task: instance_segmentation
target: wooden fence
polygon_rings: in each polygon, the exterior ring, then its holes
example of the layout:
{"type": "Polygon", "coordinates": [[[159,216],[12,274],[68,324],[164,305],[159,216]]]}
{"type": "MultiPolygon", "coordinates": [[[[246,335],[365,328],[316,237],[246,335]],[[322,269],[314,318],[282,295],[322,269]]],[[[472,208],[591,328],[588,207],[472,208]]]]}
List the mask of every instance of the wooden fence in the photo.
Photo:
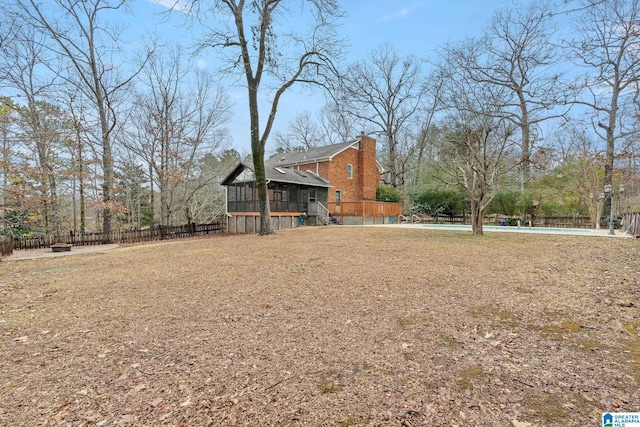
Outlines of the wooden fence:
{"type": "Polygon", "coordinates": [[[591,218],[588,216],[556,216],[552,217],[535,217],[532,225],[536,227],[571,228],[583,228],[587,229],[593,227],[591,218]]]}
{"type": "MultiPolygon", "coordinates": [[[[592,228],[591,219],[587,216],[558,216],[554,217],[535,217],[531,226],[538,227],[567,228],[592,228]]],[[[432,223],[459,224],[470,224],[470,215],[437,216],[425,215],[419,215],[421,222],[432,223]]],[[[510,225],[512,226],[517,224],[518,219],[513,218],[506,216],[491,214],[493,215],[485,215],[483,224],[488,225],[510,225]]],[[[521,221],[521,226],[528,226],[529,219],[527,218],[521,221]]]]}
{"type": "MultiPolygon", "coordinates": [[[[469,224],[470,216],[456,215],[429,215],[422,214],[416,215],[420,220],[420,222],[429,223],[433,223],[440,224],[438,223],[451,224],[469,224]]],[[[485,216],[485,223],[487,223],[487,220],[485,216]]]]}
{"type": "Polygon", "coordinates": [[[13,250],[23,250],[47,248],[56,243],[65,243],[80,246],[96,245],[113,243],[124,244],[181,238],[221,233],[223,229],[222,221],[218,221],[208,224],[189,224],[172,227],[164,227],[160,226],[147,229],[135,230],[115,230],[109,233],[79,233],[69,232],[59,236],[52,235],[32,236],[23,236],[6,239],[0,243],[3,256],[11,255],[13,250]],[[5,252],[5,244],[9,241],[5,252]]]}
{"type": "Polygon", "coordinates": [[[621,229],[631,235],[638,237],[640,237],[640,213],[627,213],[622,215],[621,225],[621,229]]]}
{"type": "Polygon", "coordinates": [[[365,224],[370,222],[375,223],[381,223],[390,222],[389,218],[397,219],[401,213],[402,205],[398,203],[393,203],[377,201],[358,201],[356,202],[331,202],[327,203],[327,208],[332,216],[340,219],[340,224],[345,224],[345,218],[355,218],[353,224],[365,224]]]}
{"type": "Polygon", "coordinates": [[[12,255],[13,251],[13,240],[11,236],[8,236],[1,239],[0,240],[0,258],[12,255]]]}

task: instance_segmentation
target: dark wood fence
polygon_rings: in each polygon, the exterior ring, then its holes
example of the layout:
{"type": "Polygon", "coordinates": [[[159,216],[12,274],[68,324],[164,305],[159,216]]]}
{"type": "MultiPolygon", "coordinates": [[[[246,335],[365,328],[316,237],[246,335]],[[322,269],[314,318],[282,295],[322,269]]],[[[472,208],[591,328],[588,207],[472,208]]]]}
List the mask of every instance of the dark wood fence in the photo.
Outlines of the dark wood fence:
{"type": "Polygon", "coordinates": [[[120,244],[129,244],[143,242],[190,237],[222,233],[223,225],[220,220],[209,224],[189,224],[172,227],[164,227],[160,226],[147,229],[131,230],[115,230],[109,233],[79,233],[69,232],[59,236],[52,235],[32,236],[22,236],[7,240],[9,241],[6,255],[5,255],[4,240],[1,244],[3,257],[11,254],[13,250],[23,250],[47,248],[56,243],[67,243],[76,246],[83,246],[115,243],[120,244]]]}
{"type": "Polygon", "coordinates": [[[566,228],[584,228],[588,229],[593,227],[590,216],[556,216],[554,217],[536,217],[533,222],[533,226],[545,227],[566,228]]]}
{"type": "MultiPolygon", "coordinates": [[[[565,228],[591,228],[592,226],[590,217],[586,216],[557,216],[551,217],[535,217],[531,226],[538,227],[565,228]]],[[[470,224],[470,215],[437,216],[423,215],[419,215],[421,222],[432,223],[457,224],[470,224]]],[[[515,226],[519,220],[506,216],[491,214],[493,215],[485,215],[483,223],[486,225],[506,225],[515,226]]],[[[528,226],[530,218],[521,219],[521,226],[528,226]]]]}
{"type": "Polygon", "coordinates": [[[13,240],[11,236],[6,236],[8,237],[0,238],[0,257],[4,257],[12,255],[13,251],[13,240]]]}

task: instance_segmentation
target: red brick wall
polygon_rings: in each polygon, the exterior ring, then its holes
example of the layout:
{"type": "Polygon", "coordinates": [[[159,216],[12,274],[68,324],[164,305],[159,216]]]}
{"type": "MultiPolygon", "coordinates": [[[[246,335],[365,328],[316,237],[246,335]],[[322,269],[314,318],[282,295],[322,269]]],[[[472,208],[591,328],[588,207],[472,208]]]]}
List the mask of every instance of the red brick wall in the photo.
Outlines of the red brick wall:
{"type": "Polygon", "coordinates": [[[342,193],[342,201],[356,201],[362,199],[362,192],[359,184],[358,173],[360,167],[358,163],[358,150],[349,147],[348,149],[336,155],[328,165],[328,174],[327,178],[333,187],[329,191],[329,202],[336,201],[335,192],[339,189],[342,193]],[[348,179],[347,172],[347,164],[353,165],[353,170],[352,179],[348,179]]]}
{"type": "Polygon", "coordinates": [[[369,136],[361,135],[359,145],[359,149],[349,148],[335,156],[331,162],[327,162],[303,164],[296,166],[297,170],[305,171],[309,170],[316,173],[330,182],[333,187],[329,189],[329,202],[336,202],[335,194],[337,189],[342,192],[342,202],[349,202],[367,200],[375,200],[376,190],[380,181],[380,175],[376,163],[376,141],[369,136]],[[347,177],[347,164],[353,165],[353,171],[352,180],[347,177]]]}
{"type": "Polygon", "coordinates": [[[376,190],[380,181],[380,174],[376,164],[376,141],[372,138],[365,135],[361,135],[361,138],[359,154],[359,184],[362,190],[362,200],[375,200],[376,196],[376,190]]]}
{"type": "Polygon", "coordinates": [[[361,135],[358,150],[350,148],[335,156],[329,166],[329,173],[326,177],[333,186],[329,191],[329,202],[335,202],[335,190],[342,190],[342,202],[349,202],[365,200],[375,200],[376,191],[380,178],[376,163],[376,141],[372,138],[365,135],[361,135]],[[353,164],[353,175],[352,179],[348,179],[347,174],[347,164],[353,164]]]}

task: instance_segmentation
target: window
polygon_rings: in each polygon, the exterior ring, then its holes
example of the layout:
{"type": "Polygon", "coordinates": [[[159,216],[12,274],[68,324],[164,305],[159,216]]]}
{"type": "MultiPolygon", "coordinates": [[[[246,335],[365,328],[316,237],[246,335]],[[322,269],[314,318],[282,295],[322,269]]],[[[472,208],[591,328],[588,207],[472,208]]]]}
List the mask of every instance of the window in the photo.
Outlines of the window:
{"type": "Polygon", "coordinates": [[[335,196],[336,198],[336,202],[339,203],[341,202],[342,195],[342,191],[340,190],[336,190],[335,196]]]}
{"type": "Polygon", "coordinates": [[[352,164],[348,164],[347,167],[347,177],[348,179],[352,179],[353,177],[353,166],[352,164]]]}
{"type": "Polygon", "coordinates": [[[253,172],[249,169],[245,169],[234,179],[233,183],[239,183],[250,182],[254,180],[254,176],[253,172]]]}

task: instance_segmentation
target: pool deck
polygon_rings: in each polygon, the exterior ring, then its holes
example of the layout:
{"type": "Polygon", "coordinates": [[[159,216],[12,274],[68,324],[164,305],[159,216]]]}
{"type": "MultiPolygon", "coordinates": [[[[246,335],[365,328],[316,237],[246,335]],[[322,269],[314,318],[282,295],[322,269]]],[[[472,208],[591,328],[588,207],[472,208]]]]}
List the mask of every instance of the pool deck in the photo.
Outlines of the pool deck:
{"type": "MultiPolygon", "coordinates": [[[[484,232],[496,232],[519,233],[568,235],[595,237],[634,238],[635,236],[627,234],[620,230],[615,230],[615,235],[609,235],[609,229],[576,229],[560,228],[538,227],[530,227],[523,226],[519,227],[509,226],[494,226],[486,225],[482,228],[484,232]]],[[[367,225],[373,227],[411,228],[420,229],[457,231],[467,231],[471,232],[471,225],[415,223],[399,223],[397,224],[385,224],[367,225]]]]}

